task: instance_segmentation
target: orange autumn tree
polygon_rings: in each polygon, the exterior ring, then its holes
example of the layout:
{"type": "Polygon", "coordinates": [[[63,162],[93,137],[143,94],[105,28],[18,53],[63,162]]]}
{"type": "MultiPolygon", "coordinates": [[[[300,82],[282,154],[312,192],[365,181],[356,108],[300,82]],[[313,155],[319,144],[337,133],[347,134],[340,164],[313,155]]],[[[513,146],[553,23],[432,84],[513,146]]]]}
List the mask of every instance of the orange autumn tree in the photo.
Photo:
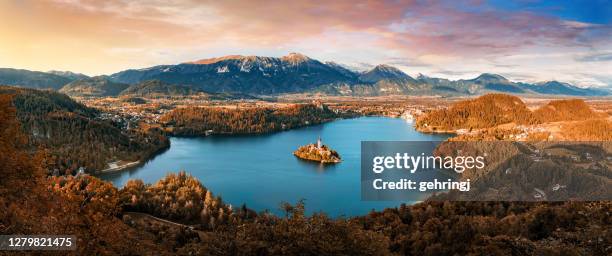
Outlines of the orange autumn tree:
{"type": "Polygon", "coordinates": [[[27,137],[21,131],[20,125],[16,118],[16,110],[12,103],[13,95],[6,94],[0,96],[0,178],[0,194],[7,193],[11,187],[23,188],[24,185],[33,183],[42,176],[43,171],[37,163],[41,163],[31,157],[27,152],[25,146],[27,143],[27,137]]]}
{"type": "Polygon", "coordinates": [[[117,204],[116,189],[108,183],[90,176],[79,178],[68,177],[64,182],[60,177],[47,180],[44,176],[44,154],[31,154],[26,145],[27,140],[16,118],[16,111],[13,105],[13,95],[0,95],[0,234],[57,234],[74,235],[78,238],[76,255],[83,255],[142,254],[143,251],[158,251],[160,248],[151,242],[150,238],[139,234],[115,217],[117,204]],[[61,186],[46,186],[56,181],[62,182],[61,186]],[[141,247],[133,247],[137,239],[141,247]]]}

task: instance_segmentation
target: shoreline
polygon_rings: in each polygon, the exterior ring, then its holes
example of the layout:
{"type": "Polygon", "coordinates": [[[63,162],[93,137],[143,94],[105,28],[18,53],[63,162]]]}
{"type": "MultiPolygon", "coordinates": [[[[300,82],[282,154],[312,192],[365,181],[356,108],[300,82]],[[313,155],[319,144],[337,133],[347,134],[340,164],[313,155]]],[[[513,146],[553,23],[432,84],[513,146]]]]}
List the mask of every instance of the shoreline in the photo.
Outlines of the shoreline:
{"type": "MultiPolygon", "coordinates": [[[[293,165],[285,165],[288,171],[292,171],[293,167],[297,168],[303,166],[308,170],[307,174],[315,173],[315,175],[320,175],[321,172],[326,172],[335,175],[334,173],[339,173],[340,168],[344,169],[342,166],[350,165],[354,162],[350,159],[341,159],[341,161],[336,164],[331,162],[327,163],[323,163],[319,160],[314,161],[298,157],[294,155],[287,158],[291,164],[293,158],[296,163],[293,165]]],[[[112,181],[114,186],[119,189],[125,186],[127,180],[139,178],[145,181],[151,167],[156,165],[149,163],[148,167],[123,170],[128,172],[117,171],[112,173],[105,174],[103,180],[112,181]],[[116,179],[119,183],[114,183],[116,179]],[[138,171],[140,174],[135,175],[138,171]]],[[[411,124],[405,124],[400,118],[378,115],[370,116],[362,116],[358,118],[348,120],[351,123],[355,120],[361,119],[365,121],[361,124],[369,124],[373,121],[399,125],[408,128],[414,126],[411,124]]],[[[351,216],[357,216],[368,213],[367,211],[361,212],[361,207],[357,207],[357,210],[345,211],[337,211],[326,208],[320,208],[331,216],[338,217],[342,215],[351,216]]],[[[273,205],[275,206],[265,207],[266,205],[261,206],[256,206],[252,209],[257,209],[257,211],[270,210],[276,215],[281,213],[275,211],[276,204],[273,205]]],[[[240,201],[230,201],[234,206],[244,204],[251,205],[251,200],[242,200],[240,201]]],[[[378,206],[371,206],[379,210],[390,207],[395,207],[399,205],[385,204],[380,207],[378,206]]],[[[171,143],[171,146],[177,146],[182,147],[183,143],[171,143]]],[[[157,179],[146,180],[146,183],[150,182],[154,183],[159,180],[157,179]]],[[[176,172],[178,169],[166,170],[169,172],[176,172]]],[[[170,138],[174,137],[180,140],[181,136],[170,136],[170,138]]],[[[347,120],[339,119],[337,121],[345,122],[347,120]]],[[[249,137],[257,138],[258,136],[254,135],[249,137]]],[[[187,140],[194,139],[193,137],[191,138],[184,138],[187,140]]],[[[203,180],[206,180],[200,176],[196,176],[203,180]]],[[[367,207],[369,212],[371,207],[367,207]]],[[[228,139],[233,136],[227,136],[228,139]]],[[[160,170],[164,168],[156,168],[160,170]]]]}
{"type": "Polygon", "coordinates": [[[114,167],[109,168],[95,172],[99,174],[104,174],[118,172],[127,169],[131,167],[134,167],[140,164],[141,162],[139,159],[138,161],[130,162],[129,162],[125,164],[114,167]]]}
{"type": "Polygon", "coordinates": [[[128,169],[141,166],[168,150],[169,150],[171,146],[170,140],[168,137],[168,143],[164,147],[160,147],[160,148],[146,155],[138,160],[121,165],[116,167],[108,168],[102,170],[96,171],[93,174],[94,176],[120,172],[128,170],[128,169]]]}
{"type": "Polygon", "coordinates": [[[315,162],[323,164],[334,164],[342,162],[342,160],[340,159],[331,161],[329,160],[317,160],[319,159],[305,157],[300,155],[295,152],[294,151],[293,155],[298,158],[302,160],[308,161],[315,162]]]}
{"type": "Polygon", "coordinates": [[[263,135],[268,135],[281,132],[299,129],[309,127],[320,125],[340,120],[345,120],[363,117],[367,115],[359,115],[361,116],[345,117],[340,117],[328,120],[323,121],[318,123],[312,123],[305,125],[300,126],[286,129],[279,129],[267,131],[259,132],[240,132],[236,133],[226,132],[214,132],[214,131],[207,135],[203,133],[199,134],[188,135],[180,134],[176,134],[173,132],[166,132],[168,137],[187,138],[204,138],[213,136],[222,137],[256,136],[263,135]]]}
{"type": "MultiPolygon", "coordinates": [[[[347,117],[341,117],[319,123],[302,126],[289,129],[278,130],[256,133],[215,133],[208,135],[177,135],[170,133],[165,135],[169,141],[171,137],[178,138],[205,138],[213,136],[214,137],[238,137],[261,136],[265,136],[286,131],[295,130],[324,124],[336,121],[367,117],[382,117],[398,119],[403,119],[399,116],[377,115],[357,115],[359,116],[347,117]]],[[[153,159],[169,149],[172,146],[169,142],[168,145],[159,149],[136,161],[112,168],[108,168],[99,171],[95,171],[93,175],[107,174],[116,173],[128,170],[128,169],[140,166],[153,159]]],[[[426,134],[452,134],[456,135],[458,133],[451,131],[424,131],[420,129],[415,125],[413,125],[416,131],[426,134]]],[[[326,164],[333,164],[342,162],[342,160],[336,161],[322,161],[315,159],[304,158],[297,155],[293,152],[292,154],[296,157],[302,160],[326,164]]]]}
{"type": "Polygon", "coordinates": [[[416,131],[427,134],[441,134],[458,135],[458,133],[456,129],[438,129],[424,128],[415,124],[414,127],[416,131]]]}

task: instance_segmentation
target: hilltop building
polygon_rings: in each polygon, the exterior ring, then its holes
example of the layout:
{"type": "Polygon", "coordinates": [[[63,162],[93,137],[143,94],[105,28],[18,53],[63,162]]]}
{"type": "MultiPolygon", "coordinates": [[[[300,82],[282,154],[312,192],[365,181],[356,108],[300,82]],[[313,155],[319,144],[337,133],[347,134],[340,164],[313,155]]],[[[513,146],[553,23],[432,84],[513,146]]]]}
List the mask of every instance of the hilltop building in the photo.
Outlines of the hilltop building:
{"type": "Polygon", "coordinates": [[[86,174],[85,172],[85,168],[84,167],[80,167],[77,172],[76,176],[82,176],[86,174]]]}

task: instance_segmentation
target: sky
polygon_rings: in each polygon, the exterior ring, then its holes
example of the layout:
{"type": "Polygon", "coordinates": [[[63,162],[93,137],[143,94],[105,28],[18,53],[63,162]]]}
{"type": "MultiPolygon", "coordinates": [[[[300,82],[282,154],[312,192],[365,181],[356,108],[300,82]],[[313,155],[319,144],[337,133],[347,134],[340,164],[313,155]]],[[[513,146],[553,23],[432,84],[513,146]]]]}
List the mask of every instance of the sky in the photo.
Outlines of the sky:
{"type": "Polygon", "coordinates": [[[367,1],[351,0],[317,1],[295,0],[290,1],[180,0],[106,0],[2,0],[0,4],[0,67],[17,68],[42,71],[65,70],[92,75],[112,74],[121,70],[179,63],[234,54],[280,57],[291,52],[298,52],[321,61],[333,61],[362,71],[378,64],[392,65],[413,76],[420,74],[452,79],[470,79],[481,73],[498,73],[511,80],[528,82],[558,80],[582,86],[612,86],[612,2],[602,0],[578,1],[497,0],[493,1],[413,1],[409,0],[367,1]]]}

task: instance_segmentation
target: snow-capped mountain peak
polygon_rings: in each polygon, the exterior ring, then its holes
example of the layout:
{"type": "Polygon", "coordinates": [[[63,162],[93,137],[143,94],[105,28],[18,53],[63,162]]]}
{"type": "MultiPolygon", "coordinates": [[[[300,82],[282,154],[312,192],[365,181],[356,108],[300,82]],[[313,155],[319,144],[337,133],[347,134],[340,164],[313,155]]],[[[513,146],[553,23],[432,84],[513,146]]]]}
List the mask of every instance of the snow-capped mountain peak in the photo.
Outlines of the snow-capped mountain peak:
{"type": "Polygon", "coordinates": [[[298,53],[292,52],[285,56],[281,57],[281,60],[292,64],[297,64],[305,62],[312,60],[311,59],[305,55],[298,53]]]}

